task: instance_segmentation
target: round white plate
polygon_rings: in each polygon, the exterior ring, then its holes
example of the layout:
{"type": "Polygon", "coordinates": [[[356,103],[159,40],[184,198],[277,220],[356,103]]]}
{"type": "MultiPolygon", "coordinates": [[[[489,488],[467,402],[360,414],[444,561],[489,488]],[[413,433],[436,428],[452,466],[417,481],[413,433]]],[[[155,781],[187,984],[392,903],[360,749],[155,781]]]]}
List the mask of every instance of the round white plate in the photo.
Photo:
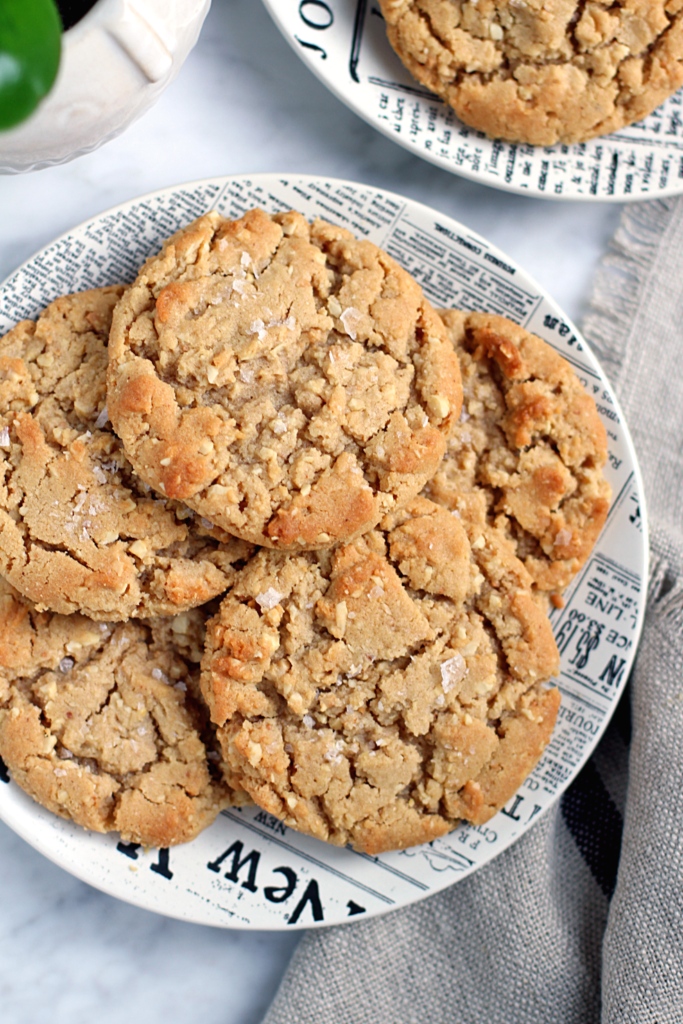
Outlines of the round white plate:
{"type": "Polygon", "coordinates": [[[377,0],[263,0],[282,33],[302,59],[329,89],[358,115],[399,144],[440,167],[467,178],[508,191],[551,198],[618,201],[669,196],[683,192],[683,89],[668,99],[646,119],[611,135],[569,146],[537,147],[487,139],[483,134],[462,124],[449,107],[413,78],[390,47],[377,0]]]}
{"type": "Polygon", "coordinates": [[[119,842],[117,836],[92,834],[38,807],[4,772],[0,772],[0,817],[29,843],[71,873],[114,896],[173,917],[224,927],[270,929],[322,926],[381,913],[426,897],[477,870],[521,836],[562,793],[595,747],[627,680],[643,618],[647,541],[641,482],[632,444],[611,388],[577,331],[548,296],[512,260],[463,226],[431,209],[396,195],[348,182],[303,176],[266,174],[213,179],[172,188],[126,203],[77,227],[34,256],[0,286],[0,334],[21,318],[35,317],[48,302],[66,292],[131,280],[145,257],[159,249],[164,238],[212,207],[232,218],[257,205],[270,211],[292,208],[336,222],[384,247],[419,280],[433,304],[503,313],[538,334],[569,360],[597,404],[609,434],[608,476],[613,489],[613,506],[595,551],[567,593],[566,607],[551,614],[562,657],[562,704],[555,734],[541,761],[510,803],[484,827],[461,825],[449,836],[410,850],[372,857],[303,837],[260,809],[228,810],[192,843],[161,852],[119,842]]]}

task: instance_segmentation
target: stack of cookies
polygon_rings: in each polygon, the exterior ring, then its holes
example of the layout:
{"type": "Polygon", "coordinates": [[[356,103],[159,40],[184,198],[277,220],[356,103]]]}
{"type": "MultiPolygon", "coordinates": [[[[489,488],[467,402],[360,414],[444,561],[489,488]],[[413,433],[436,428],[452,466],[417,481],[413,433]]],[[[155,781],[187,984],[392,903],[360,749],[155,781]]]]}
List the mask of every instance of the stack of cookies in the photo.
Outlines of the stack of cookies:
{"type": "Polygon", "coordinates": [[[416,282],[380,249],[340,228],[290,212],[271,216],[255,209],[234,222],[209,213],[171,238],[128,288],[114,286],[58,299],[35,322],[21,322],[0,341],[0,617],[0,753],[18,783],[43,805],[85,827],[164,847],[193,838],[226,805],[252,800],[302,833],[374,854],[430,841],[465,819],[482,824],[509,799],[538,760],[553,730],[560,694],[548,684],[560,663],[546,611],[587,558],[607,514],[606,439],[595,408],[566,362],[544,343],[501,316],[433,311],[416,282]]]}

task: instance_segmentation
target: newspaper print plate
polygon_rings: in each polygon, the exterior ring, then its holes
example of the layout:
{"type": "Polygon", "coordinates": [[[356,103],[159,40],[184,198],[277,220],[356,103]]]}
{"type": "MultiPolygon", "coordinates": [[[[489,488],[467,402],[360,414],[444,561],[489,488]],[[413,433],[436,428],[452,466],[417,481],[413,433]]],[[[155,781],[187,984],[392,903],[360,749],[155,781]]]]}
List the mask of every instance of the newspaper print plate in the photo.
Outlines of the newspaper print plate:
{"type": "Polygon", "coordinates": [[[0,817],[34,847],[71,873],[112,895],[169,916],[221,927],[271,929],[323,926],[382,913],[420,899],[462,879],[491,860],[534,824],[577,774],[602,733],[627,680],[643,618],[647,544],[642,487],[633,447],[609,384],[578,333],[554,302],[509,258],[462,225],[418,203],[361,185],[316,177],[261,175],[213,179],[167,189],[122,205],[75,228],[33,257],[0,286],[0,332],[37,312],[61,293],[132,279],[139,265],[175,230],[212,207],[233,218],[257,204],[270,211],[292,208],[336,222],[384,247],[417,278],[436,307],[456,306],[504,313],[542,337],[572,363],[588,391],[594,395],[609,434],[608,474],[615,496],[608,521],[592,557],[569,591],[565,608],[553,612],[553,624],[562,656],[562,704],[556,732],[541,762],[509,804],[484,827],[461,825],[449,836],[407,851],[370,857],[301,836],[258,808],[227,811],[191,844],[166,850],[149,850],[81,829],[40,808],[18,788],[0,762],[0,817]]]}
{"type": "Polygon", "coordinates": [[[646,119],[611,135],[569,146],[536,147],[487,139],[483,134],[462,124],[450,108],[413,78],[390,47],[377,0],[264,0],[265,5],[286,39],[318,78],[343,102],[374,127],[410,151],[455,174],[507,191],[550,198],[613,201],[663,197],[683,193],[683,89],[669,98],[646,119]]]}

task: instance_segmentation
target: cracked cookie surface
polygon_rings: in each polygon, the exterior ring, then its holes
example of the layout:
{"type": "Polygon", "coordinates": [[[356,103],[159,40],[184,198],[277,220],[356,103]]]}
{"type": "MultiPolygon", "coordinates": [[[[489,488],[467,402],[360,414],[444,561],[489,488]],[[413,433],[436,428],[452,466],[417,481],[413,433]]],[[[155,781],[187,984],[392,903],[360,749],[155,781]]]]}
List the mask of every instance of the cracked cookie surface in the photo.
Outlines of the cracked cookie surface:
{"type": "Polygon", "coordinates": [[[192,510],[161,498],[135,476],[118,438],[107,426],[106,395],[107,341],[113,308],[124,288],[110,287],[59,298],[42,313],[37,322],[23,321],[0,339],[0,572],[40,608],[68,614],[77,610],[95,618],[124,620],[131,616],[173,615],[211,599],[228,587],[234,563],[249,553],[248,545],[214,529],[211,523],[194,523],[192,510]]]}
{"type": "Polygon", "coordinates": [[[382,515],[410,500],[436,471],[461,406],[460,372],[443,326],[415,281],[374,244],[357,240],[346,230],[292,212],[271,216],[254,209],[235,222],[210,213],[171,238],[159,255],[149,260],[117,307],[110,337],[109,413],[136,471],[158,492],[182,500],[217,526],[248,541],[283,550],[312,550],[352,539],[377,524],[382,515]]]}
{"type": "Polygon", "coordinates": [[[440,469],[425,490],[429,497],[475,523],[495,524],[509,539],[539,590],[563,591],[587,559],[606,520],[612,491],[602,473],[607,457],[607,437],[592,397],[586,392],[568,362],[543,341],[504,317],[453,310],[441,312],[461,364],[464,393],[463,412],[440,469]]]}
{"type": "Polygon", "coordinates": [[[683,17],[679,0],[587,0],[379,0],[391,44],[412,75],[451,105],[463,122],[495,138],[546,146],[559,142],[569,144],[612,132],[645,117],[683,84],[683,17]]]}
{"type": "Polygon", "coordinates": [[[233,793],[221,777],[219,748],[198,688],[198,663],[203,642],[204,616],[197,608],[177,617],[121,624],[96,622],[79,615],[66,616],[38,612],[4,581],[0,579],[0,754],[18,785],[45,808],[96,832],[119,831],[125,840],[163,848],[190,840],[211,823],[223,807],[244,801],[244,794],[233,793]]]}
{"type": "Polygon", "coordinates": [[[287,555],[262,549],[245,567],[207,627],[206,653],[202,661],[202,688],[218,731],[231,783],[246,790],[257,803],[295,829],[340,846],[348,843],[372,854],[427,842],[449,831],[463,818],[479,823],[488,820],[520,785],[548,743],[557,712],[560,694],[541,685],[558,669],[559,657],[547,616],[530,591],[531,579],[501,531],[464,520],[420,496],[382,520],[379,528],[333,551],[287,555]]]}

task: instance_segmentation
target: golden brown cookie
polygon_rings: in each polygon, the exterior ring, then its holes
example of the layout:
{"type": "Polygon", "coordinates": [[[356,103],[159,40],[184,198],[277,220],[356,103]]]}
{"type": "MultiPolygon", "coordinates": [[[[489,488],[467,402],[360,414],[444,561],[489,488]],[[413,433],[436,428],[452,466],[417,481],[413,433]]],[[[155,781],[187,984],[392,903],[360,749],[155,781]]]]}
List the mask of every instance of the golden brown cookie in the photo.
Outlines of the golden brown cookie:
{"type": "Polygon", "coordinates": [[[451,105],[462,121],[492,137],[544,146],[573,143],[613,132],[645,117],[683,84],[683,21],[678,0],[588,0],[379,0],[391,44],[412,75],[451,105]]]}
{"type": "Polygon", "coordinates": [[[559,667],[559,657],[548,619],[530,590],[532,581],[506,539],[495,528],[476,528],[424,498],[416,498],[359,540],[331,551],[288,555],[261,549],[242,571],[207,628],[206,654],[202,662],[202,687],[230,769],[227,780],[247,791],[258,804],[296,829],[340,846],[348,843],[370,854],[427,842],[451,830],[461,817],[479,823],[491,817],[517,788],[538,759],[552,732],[560,694],[542,687],[559,667]]]}
{"type": "Polygon", "coordinates": [[[98,623],[79,615],[67,616],[38,612],[0,578],[0,754],[20,787],[46,808],[96,832],[119,831],[124,839],[162,848],[190,840],[211,823],[223,806],[245,801],[222,781],[219,751],[198,688],[198,663],[203,641],[204,615],[197,609],[172,618],[122,624],[98,623]]]}
{"type": "Polygon", "coordinates": [[[426,301],[418,284],[370,241],[358,241],[347,231],[293,212],[271,216],[255,209],[234,222],[209,213],[173,237],[158,256],[150,259],[118,305],[111,332],[108,406],[112,421],[138,474],[159,493],[181,500],[229,533],[268,547],[290,550],[323,548],[352,538],[375,526],[381,516],[409,501],[436,471],[462,403],[459,369],[441,321],[426,301]]]}
{"type": "Polygon", "coordinates": [[[122,620],[132,616],[172,615],[211,599],[228,587],[233,563],[250,553],[247,545],[195,520],[191,509],[163,499],[135,477],[118,438],[107,426],[106,395],[107,340],[113,307],[124,289],[109,287],[60,298],[49,306],[36,321],[22,321],[0,340],[0,571],[39,608],[67,614],[77,610],[97,619],[122,620]]]}
{"type": "Polygon", "coordinates": [[[587,394],[568,363],[547,344],[508,319],[492,315],[451,310],[441,313],[460,360],[465,398],[461,418],[441,467],[425,491],[429,497],[475,523],[493,523],[509,538],[539,590],[563,590],[586,561],[608,514],[611,491],[602,471],[607,457],[607,438],[593,399],[587,394]]]}

